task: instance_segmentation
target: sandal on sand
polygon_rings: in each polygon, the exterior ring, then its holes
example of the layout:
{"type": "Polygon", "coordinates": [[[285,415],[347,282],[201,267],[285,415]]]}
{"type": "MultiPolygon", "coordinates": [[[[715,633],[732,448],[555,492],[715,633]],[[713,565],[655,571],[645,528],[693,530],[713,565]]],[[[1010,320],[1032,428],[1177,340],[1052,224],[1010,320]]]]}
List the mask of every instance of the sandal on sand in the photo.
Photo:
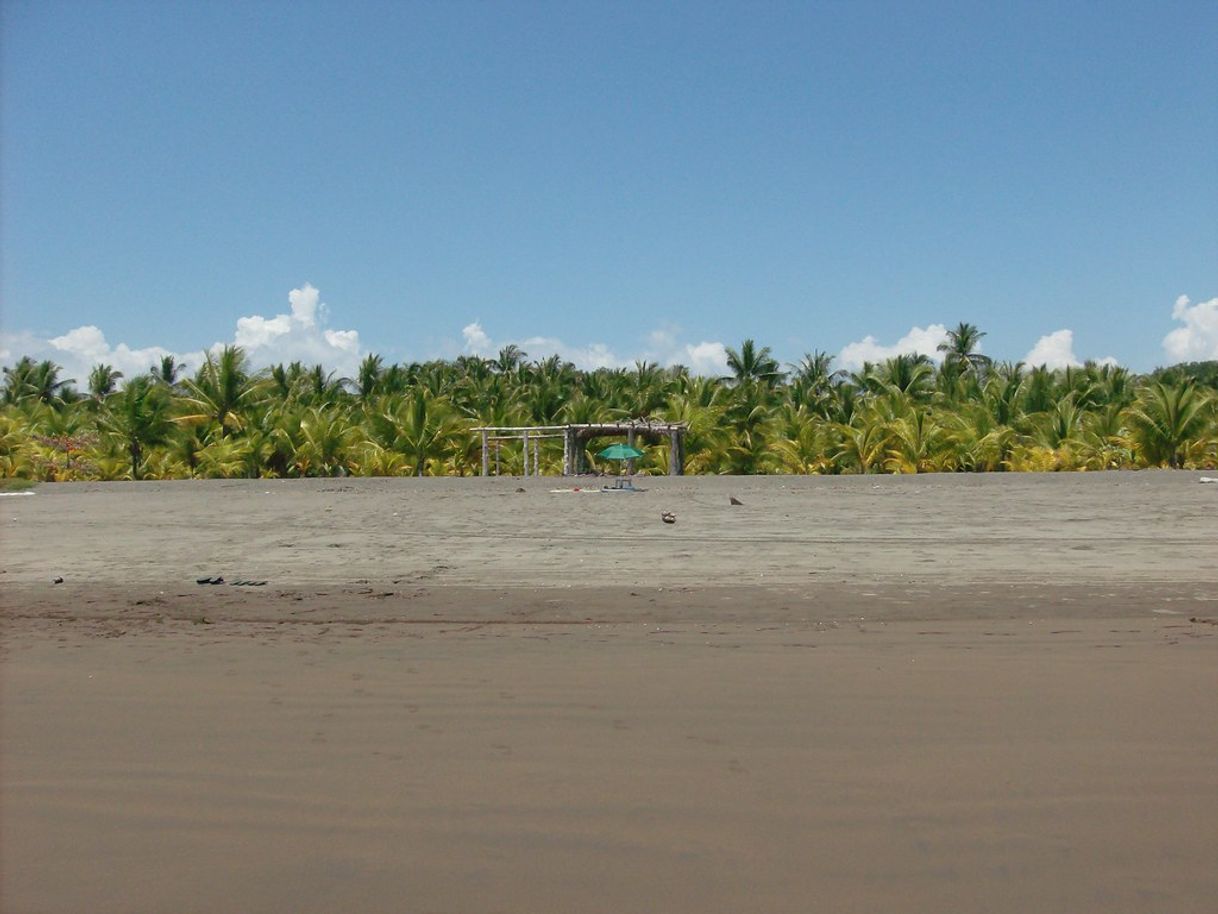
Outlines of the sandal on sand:
{"type": "Polygon", "coordinates": [[[672,512],[666,512],[661,512],[661,518],[664,523],[669,524],[675,524],[676,520],[676,515],[672,512]]]}

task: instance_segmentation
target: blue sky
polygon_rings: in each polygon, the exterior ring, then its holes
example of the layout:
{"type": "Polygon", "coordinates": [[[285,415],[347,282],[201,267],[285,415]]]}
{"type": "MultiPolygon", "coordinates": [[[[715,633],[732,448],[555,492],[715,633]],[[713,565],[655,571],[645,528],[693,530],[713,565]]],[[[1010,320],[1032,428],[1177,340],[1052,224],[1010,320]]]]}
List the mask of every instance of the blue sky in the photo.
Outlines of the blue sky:
{"type": "Polygon", "coordinates": [[[682,360],[712,369],[723,347],[753,336],[785,361],[822,348],[845,362],[933,344],[943,326],[969,320],[988,332],[983,349],[997,358],[1060,361],[1110,357],[1139,370],[1185,357],[1218,357],[1218,8],[1215,3],[558,3],[4,2],[0,64],[1,361],[29,352],[76,367],[101,358],[133,371],[158,352],[195,353],[218,342],[243,341],[261,362],[303,357],[345,371],[365,351],[404,361],[521,343],[533,357],[555,350],[584,364],[682,360]]]}

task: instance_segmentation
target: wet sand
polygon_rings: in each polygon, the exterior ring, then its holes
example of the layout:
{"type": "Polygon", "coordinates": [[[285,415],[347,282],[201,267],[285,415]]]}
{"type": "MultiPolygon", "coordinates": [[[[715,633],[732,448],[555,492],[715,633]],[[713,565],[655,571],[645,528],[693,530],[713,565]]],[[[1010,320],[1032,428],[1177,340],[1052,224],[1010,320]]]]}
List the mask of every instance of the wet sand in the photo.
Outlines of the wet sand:
{"type": "Polygon", "coordinates": [[[945,911],[1210,911],[1218,889],[1211,849],[1218,834],[1218,492],[1187,473],[808,479],[653,479],[637,495],[552,493],[590,480],[372,480],[64,485],[1,500],[3,625],[0,724],[0,906],[2,911],[945,911]],[[198,586],[196,577],[221,575],[230,583],[198,586]]]}

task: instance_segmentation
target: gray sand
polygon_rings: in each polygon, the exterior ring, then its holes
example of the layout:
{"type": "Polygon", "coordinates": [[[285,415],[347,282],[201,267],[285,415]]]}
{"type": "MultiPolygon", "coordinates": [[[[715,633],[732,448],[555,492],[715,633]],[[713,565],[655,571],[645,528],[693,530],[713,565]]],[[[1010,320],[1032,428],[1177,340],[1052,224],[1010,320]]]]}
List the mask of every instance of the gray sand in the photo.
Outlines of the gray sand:
{"type": "Polygon", "coordinates": [[[7,911],[938,911],[1209,912],[1218,890],[1211,850],[1218,831],[1218,545],[1218,487],[1197,486],[1195,473],[1051,476],[638,480],[648,491],[631,495],[549,493],[573,484],[556,479],[262,481],[41,486],[35,496],[1,499],[3,632],[0,707],[0,909],[7,911]],[[197,586],[196,577],[217,574],[265,587],[197,586]]]}

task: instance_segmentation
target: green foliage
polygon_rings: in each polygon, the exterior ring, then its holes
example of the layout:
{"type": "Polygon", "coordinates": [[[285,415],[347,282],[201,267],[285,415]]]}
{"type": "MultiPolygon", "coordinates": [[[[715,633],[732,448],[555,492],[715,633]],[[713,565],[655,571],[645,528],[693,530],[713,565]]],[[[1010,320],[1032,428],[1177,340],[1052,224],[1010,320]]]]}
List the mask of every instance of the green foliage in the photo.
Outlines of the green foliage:
{"type": "Polygon", "coordinates": [[[168,389],[149,377],[141,376],[128,383],[121,393],[113,395],[106,403],[97,422],[98,429],[125,450],[129,458],[131,479],[140,479],[145,450],[166,443],[174,427],[171,417],[172,402],[168,389]]]}
{"type": "Polygon", "coordinates": [[[1218,360],[1180,363],[1169,367],[1156,369],[1150,376],[1150,381],[1157,381],[1169,385],[1176,385],[1188,380],[1193,380],[1199,386],[1218,391],[1218,360]]]}
{"type": "MultiPolygon", "coordinates": [[[[630,368],[581,371],[556,356],[536,361],[510,346],[492,360],[467,355],[451,361],[388,365],[378,356],[367,356],[351,381],[299,362],[254,372],[239,346],[211,352],[191,379],[171,357],[126,382],[110,366],[98,365],[89,378],[90,399],[81,400],[56,364],[24,358],[5,368],[0,418],[0,479],[38,480],[375,475],[469,475],[480,471],[480,443],[470,428],[653,418],[687,425],[683,463],[687,473],[893,473],[1093,470],[1148,467],[1213,468],[1218,465],[1218,394],[1207,385],[1218,375],[1218,363],[1188,363],[1141,378],[1118,366],[1090,364],[1062,371],[991,362],[976,351],[982,332],[962,323],[948,333],[939,367],[926,356],[901,355],[850,374],[834,370],[827,353],[810,352],[784,376],[769,349],[749,340],[728,353],[730,377],[704,377],[643,361],[630,368]]],[[[668,445],[650,444],[637,467],[643,473],[667,471],[668,445]]],[[[545,472],[558,472],[561,456],[557,442],[541,441],[540,462],[545,472]]],[[[523,472],[519,448],[503,447],[503,472],[523,472]]]]}

